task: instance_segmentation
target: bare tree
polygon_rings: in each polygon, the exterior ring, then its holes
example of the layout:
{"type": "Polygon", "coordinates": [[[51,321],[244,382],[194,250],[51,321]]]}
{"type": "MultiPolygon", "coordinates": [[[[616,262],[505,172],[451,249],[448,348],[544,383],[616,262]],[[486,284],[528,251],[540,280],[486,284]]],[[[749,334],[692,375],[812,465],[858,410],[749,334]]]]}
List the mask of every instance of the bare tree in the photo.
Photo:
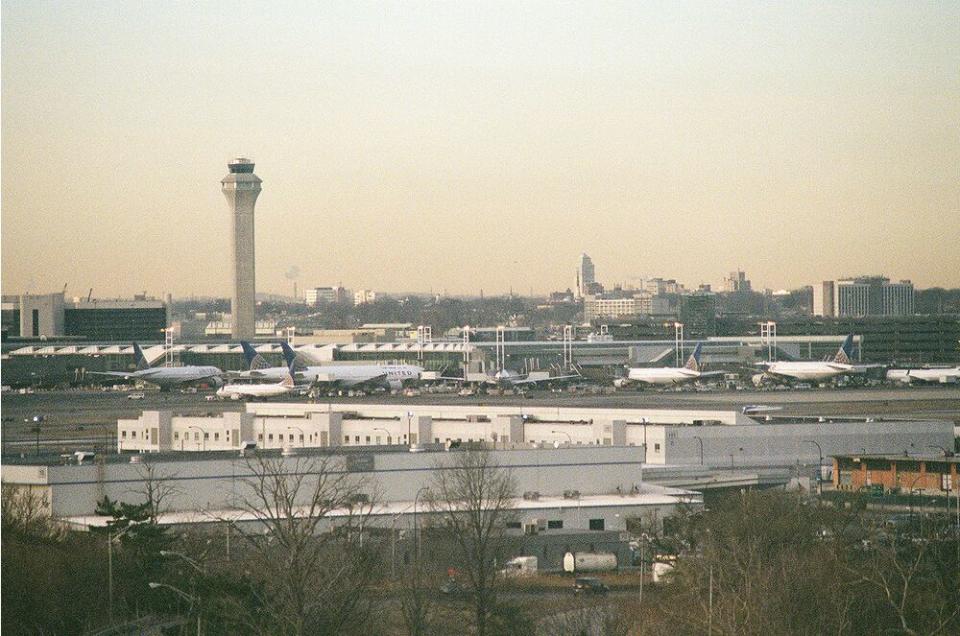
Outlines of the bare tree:
{"type": "Polygon", "coordinates": [[[372,581],[375,569],[369,542],[364,546],[364,527],[371,510],[372,493],[365,492],[365,482],[346,470],[342,457],[330,455],[288,458],[256,453],[245,461],[251,475],[243,480],[244,491],[240,496],[239,507],[244,519],[235,517],[225,520],[242,539],[252,563],[251,573],[260,583],[263,595],[258,606],[265,615],[253,621],[266,633],[294,635],[343,633],[360,626],[368,599],[365,593],[372,581]]]}
{"type": "Polygon", "coordinates": [[[2,531],[53,538],[58,536],[63,532],[49,522],[50,508],[48,495],[40,489],[28,486],[17,486],[9,484],[3,484],[0,494],[0,519],[2,519],[2,531]]]}
{"type": "Polygon", "coordinates": [[[515,483],[509,471],[499,466],[489,452],[484,450],[470,450],[456,453],[452,463],[437,466],[431,488],[426,498],[432,512],[431,523],[439,535],[454,546],[459,568],[466,574],[474,610],[477,635],[484,636],[487,632],[488,619],[496,604],[497,568],[502,562],[506,547],[503,538],[515,494],[515,483]]]}
{"type": "Polygon", "coordinates": [[[142,482],[141,486],[132,492],[142,496],[147,506],[147,511],[150,523],[156,523],[159,515],[167,511],[169,507],[169,500],[184,492],[171,481],[178,476],[176,472],[165,472],[156,465],[147,460],[137,466],[136,471],[142,482]]]}

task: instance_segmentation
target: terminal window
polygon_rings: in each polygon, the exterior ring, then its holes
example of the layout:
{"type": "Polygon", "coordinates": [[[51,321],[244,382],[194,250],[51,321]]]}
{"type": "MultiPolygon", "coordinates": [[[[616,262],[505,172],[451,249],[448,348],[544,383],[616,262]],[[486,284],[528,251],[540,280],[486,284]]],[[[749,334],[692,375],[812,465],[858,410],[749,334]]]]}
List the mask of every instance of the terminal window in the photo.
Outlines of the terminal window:
{"type": "Polygon", "coordinates": [[[603,531],[605,528],[605,522],[603,518],[598,519],[589,519],[589,530],[594,531],[603,531]]]}
{"type": "Polygon", "coordinates": [[[548,529],[563,529],[563,520],[549,520],[547,525],[548,529]]]}
{"type": "Polygon", "coordinates": [[[215,441],[219,441],[219,434],[220,433],[216,432],[214,434],[214,439],[215,441]]]}
{"type": "Polygon", "coordinates": [[[121,437],[125,439],[127,437],[127,433],[126,431],[122,431],[121,433],[121,437]]]}

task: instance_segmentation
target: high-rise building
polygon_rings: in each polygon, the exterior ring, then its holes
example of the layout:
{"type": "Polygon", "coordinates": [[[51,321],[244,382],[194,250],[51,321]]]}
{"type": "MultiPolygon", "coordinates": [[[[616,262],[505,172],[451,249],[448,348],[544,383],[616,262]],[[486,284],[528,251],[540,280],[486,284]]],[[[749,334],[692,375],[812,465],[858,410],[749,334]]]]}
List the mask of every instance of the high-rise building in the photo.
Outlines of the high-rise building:
{"type": "Polygon", "coordinates": [[[221,180],[222,190],[227,200],[232,216],[233,230],[231,234],[233,286],[231,301],[231,337],[236,340],[255,338],[255,237],[254,210],[256,201],[261,191],[261,179],[254,174],[254,162],[245,158],[238,158],[228,163],[229,174],[221,180]]]}
{"type": "Polygon", "coordinates": [[[820,284],[813,286],[813,314],[817,316],[835,316],[834,297],[834,281],[824,281],[820,284]]]}
{"type": "Polygon", "coordinates": [[[887,283],[881,287],[881,314],[887,316],[893,316],[910,315],[914,314],[914,288],[912,282],[908,280],[902,280],[897,283],[887,283]]]}
{"type": "Polygon", "coordinates": [[[750,280],[746,279],[745,272],[737,270],[739,271],[730,273],[728,278],[724,280],[724,291],[729,292],[747,292],[751,291],[751,284],[750,280]]]}
{"type": "Polygon", "coordinates": [[[583,252],[580,256],[580,260],[578,268],[578,296],[583,297],[591,294],[591,286],[596,282],[594,265],[591,258],[583,252]]]}
{"type": "Polygon", "coordinates": [[[880,315],[890,316],[909,315],[914,314],[914,289],[912,283],[907,280],[892,284],[888,278],[880,276],[864,276],[836,281],[833,290],[835,316],[856,317],[880,315]]]}

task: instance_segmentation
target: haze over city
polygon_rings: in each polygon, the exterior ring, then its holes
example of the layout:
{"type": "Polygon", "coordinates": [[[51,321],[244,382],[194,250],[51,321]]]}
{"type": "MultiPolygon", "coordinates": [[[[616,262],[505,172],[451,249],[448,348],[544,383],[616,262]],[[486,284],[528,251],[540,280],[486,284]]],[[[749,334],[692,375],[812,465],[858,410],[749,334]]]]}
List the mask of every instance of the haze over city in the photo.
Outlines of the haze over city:
{"type": "Polygon", "coordinates": [[[153,292],[228,296],[229,216],[219,187],[229,158],[254,158],[264,190],[257,204],[257,290],[290,294],[294,270],[300,284],[464,293],[544,292],[573,286],[577,255],[588,252],[607,282],[661,274],[689,283],[714,282],[738,267],[748,271],[756,287],[788,288],[865,272],[912,279],[918,287],[960,285],[960,74],[960,7],[956,4],[770,4],[576,3],[572,5],[330,4],[317,8],[297,4],[3,3],[2,36],[2,285],[5,293],[96,290],[98,296],[153,292]]]}

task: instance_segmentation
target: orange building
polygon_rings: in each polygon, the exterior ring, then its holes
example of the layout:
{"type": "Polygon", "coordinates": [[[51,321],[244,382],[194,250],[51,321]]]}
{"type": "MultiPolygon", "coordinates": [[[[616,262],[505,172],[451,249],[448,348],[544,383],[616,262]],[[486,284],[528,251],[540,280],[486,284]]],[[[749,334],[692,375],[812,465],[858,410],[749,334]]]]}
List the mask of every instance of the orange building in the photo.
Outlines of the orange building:
{"type": "Polygon", "coordinates": [[[882,487],[885,492],[903,492],[918,491],[922,494],[937,495],[955,491],[959,483],[958,476],[960,469],[960,457],[942,455],[936,456],[872,455],[838,455],[833,457],[833,485],[835,489],[843,491],[858,491],[866,487],[882,487]]]}

